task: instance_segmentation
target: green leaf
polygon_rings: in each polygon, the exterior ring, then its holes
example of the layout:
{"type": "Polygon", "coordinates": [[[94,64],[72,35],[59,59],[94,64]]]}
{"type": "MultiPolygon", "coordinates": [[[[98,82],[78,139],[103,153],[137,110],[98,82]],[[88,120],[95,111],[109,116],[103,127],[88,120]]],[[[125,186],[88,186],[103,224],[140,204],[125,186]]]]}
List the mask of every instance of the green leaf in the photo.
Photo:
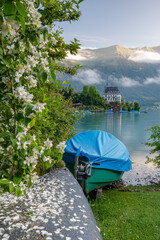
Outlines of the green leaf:
{"type": "Polygon", "coordinates": [[[48,32],[47,28],[44,28],[43,31],[43,36],[45,42],[48,36],[48,32]]]}
{"type": "Polygon", "coordinates": [[[29,189],[32,185],[32,183],[30,179],[28,182],[28,185],[27,185],[29,189]]]}
{"type": "Polygon", "coordinates": [[[10,134],[7,132],[1,132],[0,134],[0,138],[1,136],[3,138],[8,136],[10,134]]]}
{"type": "Polygon", "coordinates": [[[32,112],[33,114],[32,108],[33,110],[33,106],[31,104],[27,104],[25,111],[27,116],[31,114],[32,112]]]}
{"type": "Polygon", "coordinates": [[[0,55],[3,55],[3,50],[4,49],[0,48],[0,55]]]}
{"type": "Polygon", "coordinates": [[[14,176],[13,181],[15,184],[19,184],[21,182],[22,178],[23,177],[14,176]]]}
{"type": "Polygon", "coordinates": [[[63,82],[63,84],[69,84],[69,81],[68,83],[65,79],[63,82]]]}
{"type": "Polygon", "coordinates": [[[56,75],[54,71],[51,71],[51,77],[54,82],[56,79],[56,75]]]}
{"type": "Polygon", "coordinates": [[[71,1],[76,4],[78,3],[74,0],[71,1]]]}
{"type": "Polygon", "coordinates": [[[38,8],[41,2],[41,0],[36,0],[37,6],[38,8]]]}
{"type": "Polygon", "coordinates": [[[24,118],[23,113],[19,112],[18,114],[17,112],[16,119],[17,121],[24,118]]]}
{"type": "Polygon", "coordinates": [[[12,144],[14,148],[17,142],[17,140],[12,136],[10,136],[10,139],[12,143],[12,144]]]}
{"type": "Polygon", "coordinates": [[[5,3],[4,6],[4,13],[6,16],[15,15],[16,13],[16,7],[13,3],[12,5],[12,2],[7,2],[9,3],[5,3]]]}
{"type": "Polygon", "coordinates": [[[35,118],[33,118],[30,123],[30,128],[32,128],[35,124],[35,118]]]}
{"type": "Polygon", "coordinates": [[[20,15],[21,15],[25,17],[27,17],[27,13],[25,8],[23,4],[19,1],[17,3],[17,9],[20,15]]]}
{"type": "Polygon", "coordinates": [[[53,163],[45,162],[46,168],[47,169],[53,166],[53,163]]]}
{"type": "Polygon", "coordinates": [[[8,172],[4,171],[3,173],[6,178],[9,178],[10,176],[10,174],[8,172]]]}
{"type": "Polygon", "coordinates": [[[9,193],[11,194],[13,192],[14,188],[12,183],[9,183],[9,193]]]}
{"type": "Polygon", "coordinates": [[[47,79],[47,73],[46,72],[42,72],[41,75],[43,81],[46,81],[47,79]]]}
{"type": "Polygon", "coordinates": [[[29,211],[31,212],[26,213],[29,215],[33,215],[33,212],[29,211]]]}
{"type": "Polygon", "coordinates": [[[10,64],[9,63],[6,59],[2,58],[2,62],[8,67],[10,67],[10,64]]]}
{"type": "Polygon", "coordinates": [[[8,185],[9,181],[10,180],[4,179],[0,179],[0,185],[8,185]]]}
{"type": "Polygon", "coordinates": [[[19,17],[19,21],[20,20],[23,32],[24,33],[25,33],[26,25],[25,26],[25,21],[24,17],[20,15],[19,17]]]}
{"type": "Polygon", "coordinates": [[[16,192],[15,192],[17,197],[19,197],[22,193],[22,191],[21,191],[19,186],[16,187],[16,192]]]}
{"type": "Polygon", "coordinates": [[[57,80],[58,86],[61,86],[61,84],[60,80],[57,80]]]}

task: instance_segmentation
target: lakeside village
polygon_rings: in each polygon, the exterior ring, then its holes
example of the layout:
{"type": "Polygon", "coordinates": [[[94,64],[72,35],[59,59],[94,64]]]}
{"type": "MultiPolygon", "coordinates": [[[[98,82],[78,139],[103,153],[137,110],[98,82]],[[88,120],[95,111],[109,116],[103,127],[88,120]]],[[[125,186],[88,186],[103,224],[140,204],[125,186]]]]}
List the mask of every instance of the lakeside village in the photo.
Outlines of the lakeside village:
{"type": "Polygon", "coordinates": [[[98,91],[97,92],[96,86],[91,86],[85,85],[83,88],[82,92],[75,92],[75,89],[71,87],[71,85],[68,86],[68,88],[64,89],[63,92],[64,97],[67,99],[71,98],[73,103],[73,107],[82,110],[93,112],[105,112],[103,111],[110,112],[121,112],[125,113],[130,112],[139,112],[140,108],[140,107],[138,102],[127,102],[129,101],[124,102],[121,94],[118,88],[119,87],[108,86],[108,84],[105,85],[104,92],[102,97],[98,91]]]}

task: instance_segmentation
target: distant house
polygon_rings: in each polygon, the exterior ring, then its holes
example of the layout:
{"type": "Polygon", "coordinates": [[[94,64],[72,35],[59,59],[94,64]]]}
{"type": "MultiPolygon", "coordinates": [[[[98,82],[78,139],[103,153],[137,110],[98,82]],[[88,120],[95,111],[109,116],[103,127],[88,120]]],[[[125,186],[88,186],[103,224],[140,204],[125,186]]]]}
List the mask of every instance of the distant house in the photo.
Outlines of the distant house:
{"type": "Polygon", "coordinates": [[[105,100],[107,104],[116,103],[121,103],[121,98],[122,98],[119,89],[118,91],[118,87],[108,87],[108,85],[106,85],[104,92],[104,100],[105,100]]]}

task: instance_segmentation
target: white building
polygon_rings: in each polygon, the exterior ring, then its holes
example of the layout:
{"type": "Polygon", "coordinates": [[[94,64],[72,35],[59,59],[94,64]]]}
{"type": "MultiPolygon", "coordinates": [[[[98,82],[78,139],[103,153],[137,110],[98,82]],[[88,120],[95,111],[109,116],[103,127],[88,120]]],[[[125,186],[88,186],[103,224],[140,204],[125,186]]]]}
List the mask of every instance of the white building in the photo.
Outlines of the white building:
{"type": "Polygon", "coordinates": [[[110,104],[108,103],[114,102],[121,103],[121,99],[122,97],[118,89],[118,87],[109,87],[106,85],[104,92],[104,99],[106,102],[106,103],[110,104]]]}

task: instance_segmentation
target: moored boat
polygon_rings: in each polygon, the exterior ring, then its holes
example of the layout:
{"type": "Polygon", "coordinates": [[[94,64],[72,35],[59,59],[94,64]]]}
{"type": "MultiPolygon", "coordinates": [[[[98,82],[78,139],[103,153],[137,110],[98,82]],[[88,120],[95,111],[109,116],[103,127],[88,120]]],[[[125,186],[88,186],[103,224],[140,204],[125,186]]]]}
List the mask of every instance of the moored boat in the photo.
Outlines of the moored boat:
{"type": "Polygon", "coordinates": [[[80,183],[83,189],[86,194],[92,191],[107,185],[107,184],[111,183],[120,179],[125,171],[129,171],[132,167],[130,156],[128,151],[124,144],[119,140],[111,134],[103,131],[91,130],[76,135],[72,138],[66,143],[67,147],[65,148],[65,152],[62,159],[66,162],[66,167],[73,173],[75,177],[80,183]]]}

